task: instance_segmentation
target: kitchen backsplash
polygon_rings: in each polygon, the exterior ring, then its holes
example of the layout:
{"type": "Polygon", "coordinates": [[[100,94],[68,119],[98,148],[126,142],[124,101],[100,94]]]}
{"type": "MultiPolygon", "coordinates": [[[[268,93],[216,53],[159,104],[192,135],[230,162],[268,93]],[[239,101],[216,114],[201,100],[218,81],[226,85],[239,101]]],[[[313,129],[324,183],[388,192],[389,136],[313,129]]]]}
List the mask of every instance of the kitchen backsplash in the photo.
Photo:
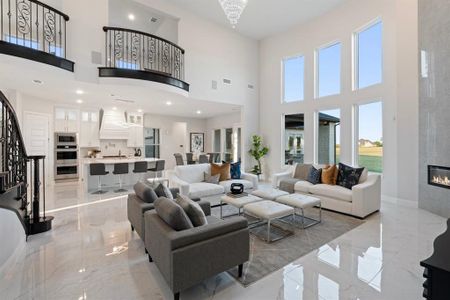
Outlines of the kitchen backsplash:
{"type": "MultiPolygon", "coordinates": [[[[134,156],[136,148],[131,148],[127,146],[127,141],[125,140],[113,140],[109,141],[105,140],[100,142],[100,151],[99,155],[104,156],[114,156],[119,154],[119,150],[121,153],[121,155],[132,156],[134,156]]],[[[89,149],[90,150],[97,149],[99,148],[91,148],[93,149],[88,148],[84,149],[85,148],[81,149],[80,150],[81,157],[87,157],[89,149]]],[[[142,153],[144,153],[143,148],[140,148],[142,153]]]]}

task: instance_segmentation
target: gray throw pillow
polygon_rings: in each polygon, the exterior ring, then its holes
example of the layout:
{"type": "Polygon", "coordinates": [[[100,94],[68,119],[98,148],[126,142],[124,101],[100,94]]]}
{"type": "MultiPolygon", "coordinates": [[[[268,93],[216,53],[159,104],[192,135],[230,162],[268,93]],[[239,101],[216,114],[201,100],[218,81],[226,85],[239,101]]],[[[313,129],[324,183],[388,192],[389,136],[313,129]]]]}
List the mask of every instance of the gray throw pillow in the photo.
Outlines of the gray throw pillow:
{"type": "Polygon", "coordinates": [[[174,199],[172,193],[169,188],[162,184],[159,184],[157,188],[155,190],[156,195],[159,197],[165,197],[172,200],[174,199]]]}
{"type": "Polygon", "coordinates": [[[179,231],[193,228],[194,227],[192,223],[187,215],[181,206],[174,201],[164,197],[159,197],[154,203],[155,209],[159,217],[170,226],[173,230],[179,231]]]}
{"type": "Polygon", "coordinates": [[[310,169],[313,166],[310,164],[297,164],[294,175],[294,178],[306,181],[308,177],[310,169]]]}
{"type": "Polygon", "coordinates": [[[214,184],[219,184],[220,176],[220,174],[213,175],[207,174],[209,173],[204,172],[204,182],[214,184]]]}
{"type": "Polygon", "coordinates": [[[147,203],[153,203],[158,197],[154,190],[146,184],[142,182],[139,182],[134,185],[134,190],[136,195],[143,201],[147,203]]]}
{"type": "Polygon", "coordinates": [[[204,212],[203,211],[199,204],[195,202],[186,196],[182,195],[178,195],[177,199],[175,201],[177,204],[181,206],[188,216],[194,227],[202,226],[207,224],[207,219],[204,212]]]}

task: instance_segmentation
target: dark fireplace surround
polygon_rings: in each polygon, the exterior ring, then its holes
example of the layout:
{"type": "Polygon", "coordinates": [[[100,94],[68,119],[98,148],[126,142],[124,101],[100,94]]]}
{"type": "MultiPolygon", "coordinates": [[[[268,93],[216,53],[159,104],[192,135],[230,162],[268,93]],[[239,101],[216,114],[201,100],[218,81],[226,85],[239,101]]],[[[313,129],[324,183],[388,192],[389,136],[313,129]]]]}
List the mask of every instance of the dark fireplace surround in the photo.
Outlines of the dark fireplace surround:
{"type": "Polygon", "coordinates": [[[439,187],[443,188],[450,189],[450,167],[437,166],[433,165],[429,165],[428,168],[428,184],[439,187]]]}

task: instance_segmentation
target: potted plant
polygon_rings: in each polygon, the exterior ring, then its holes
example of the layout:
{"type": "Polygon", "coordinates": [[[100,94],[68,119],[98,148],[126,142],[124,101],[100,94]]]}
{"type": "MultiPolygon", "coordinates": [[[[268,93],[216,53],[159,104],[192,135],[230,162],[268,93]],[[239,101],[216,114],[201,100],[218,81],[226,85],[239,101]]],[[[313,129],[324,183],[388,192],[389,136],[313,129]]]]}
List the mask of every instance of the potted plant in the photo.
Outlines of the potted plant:
{"type": "Polygon", "coordinates": [[[262,145],[262,137],[255,134],[252,138],[252,147],[249,151],[250,156],[251,156],[257,161],[257,165],[255,165],[251,171],[254,174],[258,175],[258,176],[262,174],[262,171],[261,160],[269,151],[268,147],[262,145]]]}

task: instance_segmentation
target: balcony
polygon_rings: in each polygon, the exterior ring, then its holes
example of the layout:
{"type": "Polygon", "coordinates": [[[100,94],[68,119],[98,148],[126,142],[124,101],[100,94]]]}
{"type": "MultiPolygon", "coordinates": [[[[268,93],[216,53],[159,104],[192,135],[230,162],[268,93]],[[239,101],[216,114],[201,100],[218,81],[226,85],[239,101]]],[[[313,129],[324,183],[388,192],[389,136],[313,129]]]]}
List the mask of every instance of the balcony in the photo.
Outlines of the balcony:
{"type": "Polygon", "coordinates": [[[66,58],[66,41],[67,37],[66,32],[66,28],[69,17],[63,13],[47,5],[36,0],[0,0],[0,53],[14,56],[50,65],[72,72],[74,71],[74,63],[66,58]]]}
{"type": "Polygon", "coordinates": [[[156,82],[173,86],[189,92],[189,84],[184,81],[184,50],[175,44],[162,38],[143,32],[128,29],[113,27],[104,27],[105,39],[106,67],[99,67],[99,77],[115,77],[144,80],[156,82]]]}

